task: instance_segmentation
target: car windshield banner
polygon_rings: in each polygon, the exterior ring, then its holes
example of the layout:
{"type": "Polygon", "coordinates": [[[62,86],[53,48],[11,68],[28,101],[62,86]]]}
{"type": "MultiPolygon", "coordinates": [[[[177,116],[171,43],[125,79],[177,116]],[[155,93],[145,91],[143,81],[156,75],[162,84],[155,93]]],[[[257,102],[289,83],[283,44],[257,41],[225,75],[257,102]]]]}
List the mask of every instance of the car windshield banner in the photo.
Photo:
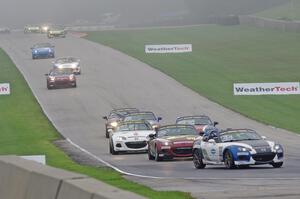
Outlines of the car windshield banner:
{"type": "Polygon", "coordinates": [[[10,84],[8,83],[0,83],[0,95],[10,95],[10,84]]]}
{"type": "Polygon", "coordinates": [[[148,53],[181,53],[192,52],[192,44],[167,44],[165,45],[145,45],[145,52],[148,53]]]}
{"type": "Polygon", "coordinates": [[[234,95],[285,95],[300,94],[300,83],[298,82],[280,82],[278,83],[234,83],[233,87],[234,93],[234,95]]]}

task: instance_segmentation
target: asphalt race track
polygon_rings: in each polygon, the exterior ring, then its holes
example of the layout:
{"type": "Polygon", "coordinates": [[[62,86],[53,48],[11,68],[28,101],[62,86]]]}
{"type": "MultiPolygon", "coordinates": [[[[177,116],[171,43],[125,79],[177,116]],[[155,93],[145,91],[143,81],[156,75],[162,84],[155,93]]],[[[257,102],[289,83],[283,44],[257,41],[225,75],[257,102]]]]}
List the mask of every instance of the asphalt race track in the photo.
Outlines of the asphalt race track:
{"type": "Polygon", "coordinates": [[[141,62],[115,50],[86,40],[69,35],[65,38],[47,39],[45,35],[35,34],[12,33],[11,35],[0,35],[0,46],[6,51],[23,74],[46,114],[61,134],[79,146],[124,172],[136,175],[152,177],[162,177],[162,179],[127,176],[128,178],[161,190],[179,190],[192,192],[195,197],[204,198],[239,198],[243,195],[247,198],[300,198],[300,136],[282,129],[278,129],[258,123],[222,107],[200,96],[169,77],[141,62]],[[144,110],[152,111],[163,118],[162,124],[174,123],[177,116],[199,114],[207,114],[215,121],[220,123],[219,127],[248,128],[254,129],[271,140],[276,140],[284,146],[285,152],[285,161],[283,168],[275,169],[270,165],[254,166],[248,169],[228,170],[221,166],[208,166],[203,170],[195,170],[191,160],[180,160],[160,162],[149,161],[146,154],[109,155],[108,141],[105,137],[103,116],[108,114],[112,108],[134,107],[144,110]],[[34,44],[41,42],[49,42],[55,44],[56,57],[67,56],[74,56],[81,59],[82,75],[77,76],[77,88],[47,90],[46,85],[46,78],[44,74],[50,70],[53,59],[32,60],[30,47],[34,44]]]}

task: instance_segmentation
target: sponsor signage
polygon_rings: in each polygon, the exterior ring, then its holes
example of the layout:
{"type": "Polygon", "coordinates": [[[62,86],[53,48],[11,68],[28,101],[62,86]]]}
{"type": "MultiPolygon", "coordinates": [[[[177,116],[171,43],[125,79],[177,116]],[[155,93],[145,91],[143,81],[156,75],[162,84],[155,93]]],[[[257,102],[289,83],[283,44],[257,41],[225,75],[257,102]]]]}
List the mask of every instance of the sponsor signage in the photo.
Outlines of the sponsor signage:
{"type": "Polygon", "coordinates": [[[234,95],[285,95],[300,94],[300,83],[298,82],[281,82],[277,83],[234,83],[233,87],[234,95]]]}
{"type": "Polygon", "coordinates": [[[10,95],[10,84],[8,83],[0,83],[0,95],[10,95]]]}
{"type": "Polygon", "coordinates": [[[145,53],[181,53],[192,52],[192,44],[167,44],[163,45],[145,45],[145,53]]]}

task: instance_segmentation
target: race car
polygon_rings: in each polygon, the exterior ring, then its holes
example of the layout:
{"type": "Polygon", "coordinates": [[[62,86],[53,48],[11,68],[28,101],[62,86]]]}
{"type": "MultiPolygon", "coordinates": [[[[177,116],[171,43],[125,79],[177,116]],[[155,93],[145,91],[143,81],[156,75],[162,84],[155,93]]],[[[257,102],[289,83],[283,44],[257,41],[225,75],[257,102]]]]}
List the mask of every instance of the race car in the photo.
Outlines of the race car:
{"type": "Polygon", "coordinates": [[[76,78],[74,74],[73,73],[72,69],[71,69],[65,68],[67,69],[53,69],[47,74],[44,75],[47,77],[47,88],[49,89],[61,87],[76,87],[76,78]]]}
{"type": "Polygon", "coordinates": [[[121,108],[117,109],[114,109],[110,112],[108,116],[103,116],[103,120],[104,119],[106,120],[105,125],[105,130],[106,138],[109,138],[110,130],[111,132],[113,128],[117,127],[119,121],[127,114],[135,112],[138,112],[139,110],[135,108],[121,108]]]}
{"type": "Polygon", "coordinates": [[[11,33],[10,29],[6,27],[2,27],[1,29],[0,27],[0,34],[7,34],[11,33]]]}
{"type": "Polygon", "coordinates": [[[123,116],[123,121],[132,121],[143,120],[148,121],[151,125],[153,129],[158,128],[160,126],[159,121],[163,119],[160,117],[156,117],[154,113],[149,111],[140,111],[138,112],[126,114],[124,118],[123,116]]]}
{"type": "Polygon", "coordinates": [[[150,134],[154,134],[155,132],[147,121],[129,121],[125,122],[120,122],[118,126],[114,128],[114,132],[111,136],[109,143],[109,149],[110,153],[114,155],[119,153],[120,152],[138,152],[142,151],[146,152],[148,150],[147,139],[149,135],[150,134]]]}
{"type": "Polygon", "coordinates": [[[193,125],[200,134],[201,135],[203,135],[204,131],[204,128],[208,126],[215,126],[219,123],[217,122],[212,122],[212,121],[208,116],[204,115],[198,115],[194,116],[188,116],[178,117],[176,120],[176,124],[186,124],[193,125]]]}
{"type": "Polygon", "coordinates": [[[41,27],[38,25],[28,25],[24,27],[24,34],[31,33],[41,33],[41,27]]]}
{"type": "Polygon", "coordinates": [[[68,68],[72,69],[74,74],[78,75],[82,73],[81,72],[80,59],[78,59],[74,57],[64,57],[56,59],[53,63],[53,67],[56,68],[60,69],[64,68],[68,68]]]}
{"type": "Polygon", "coordinates": [[[64,37],[62,38],[66,37],[66,31],[64,27],[63,26],[59,26],[58,25],[54,26],[50,27],[50,28],[47,33],[48,38],[60,37],[64,37]]]}
{"type": "Polygon", "coordinates": [[[172,159],[176,157],[181,157],[185,158],[192,157],[192,152],[193,144],[195,140],[199,135],[194,126],[190,125],[176,124],[170,125],[162,126],[156,130],[156,133],[149,135],[148,148],[148,159],[153,160],[160,161],[166,159],[172,159]]]}
{"type": "Polygon", "coordinates": [[[52,44],[48,43],[37,43],[39,44],[35,44],[32,48],[31,46],[32,55],[32,59],[45,58],[53,58],[55,57],[54,46],[52,44]]]}
{"type": "Polygon", "coordinates": [[[238,167],[243,167],[251,165],[268,164],[272,165],[275,168],[280,168],[283,164],[283,159],[284,155],[283,148],[280,144],[274,143],[276,142],[266,140],[266,139],[253,130],[249,129],[229,129],[220,131],[213,130],[207,135],[203,136],[203,139],[196,140],[193,147],[193,161],[195,168],[200,169],[205,168],[207,164],[214,165],[225,165],[227,168],[232,169],[238,167]]]}

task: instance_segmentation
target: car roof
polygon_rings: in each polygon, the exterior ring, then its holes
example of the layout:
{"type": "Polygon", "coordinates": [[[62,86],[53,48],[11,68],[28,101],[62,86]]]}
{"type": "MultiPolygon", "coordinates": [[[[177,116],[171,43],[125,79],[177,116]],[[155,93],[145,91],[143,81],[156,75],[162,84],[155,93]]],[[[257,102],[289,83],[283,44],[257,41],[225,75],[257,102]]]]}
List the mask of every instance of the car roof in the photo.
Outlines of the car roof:
{"type": "Polygon", "coordinates": [[[191,116],[182,116],[177,118],[176,120],[190,119],[197,118],[206,118],[210,119],[210,117],[206,115],[195,115],[191,116]]]}

